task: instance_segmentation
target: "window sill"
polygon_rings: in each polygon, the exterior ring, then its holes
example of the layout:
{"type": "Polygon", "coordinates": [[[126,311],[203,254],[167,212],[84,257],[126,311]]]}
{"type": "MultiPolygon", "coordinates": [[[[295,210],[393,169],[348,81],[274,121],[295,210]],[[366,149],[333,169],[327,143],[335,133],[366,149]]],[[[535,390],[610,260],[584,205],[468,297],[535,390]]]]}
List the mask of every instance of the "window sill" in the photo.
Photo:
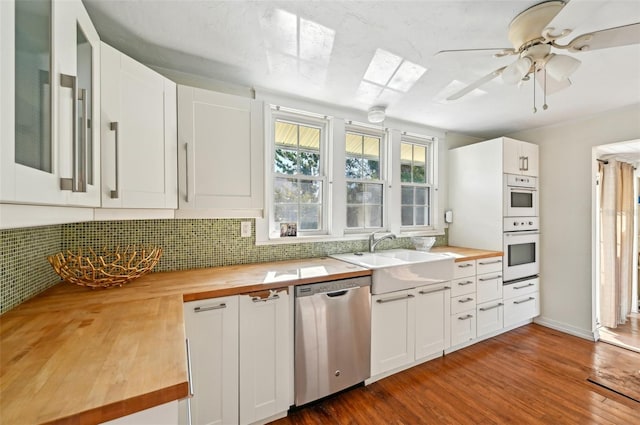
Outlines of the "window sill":
{"type": "MultiPolygon", "coordinates": [[[[289,237],[277,238],[270,238],[266,240],[256,240],[255,246],[278,245],[311,243],[334,242],[343,242],[363,240],[368,240],[370,233],[358,233],[356,234],[345,234],[344,236],[324,235],[316,235],[289,237]]],[[[444,229],[430,229],[428,230],[422,230],[402,231],[398,234],[396,236],[400,238],[406,238],[416,236],[441,236],[445,234],[444,229]]]]}

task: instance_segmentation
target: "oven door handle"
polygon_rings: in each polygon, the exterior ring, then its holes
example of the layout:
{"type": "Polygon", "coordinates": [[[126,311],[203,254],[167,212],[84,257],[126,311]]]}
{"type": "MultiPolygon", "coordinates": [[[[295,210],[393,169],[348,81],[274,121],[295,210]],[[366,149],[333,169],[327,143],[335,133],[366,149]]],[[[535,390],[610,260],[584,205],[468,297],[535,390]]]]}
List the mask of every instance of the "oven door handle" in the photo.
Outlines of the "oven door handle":
{"type": "Polygon", "coordinates": [[[508,187],[509,191],[520,191],[537,192],[537,189],[535,188],[526,187],[514,186],[510,186],[508,187]]]}
{"type": "Polygon", "coordinates": [[[504,236],[519,236],[534,235],[538,235],[541,233],[540,232],[536,230],[534,231],[520,231],[504,232],[504,236]]]}

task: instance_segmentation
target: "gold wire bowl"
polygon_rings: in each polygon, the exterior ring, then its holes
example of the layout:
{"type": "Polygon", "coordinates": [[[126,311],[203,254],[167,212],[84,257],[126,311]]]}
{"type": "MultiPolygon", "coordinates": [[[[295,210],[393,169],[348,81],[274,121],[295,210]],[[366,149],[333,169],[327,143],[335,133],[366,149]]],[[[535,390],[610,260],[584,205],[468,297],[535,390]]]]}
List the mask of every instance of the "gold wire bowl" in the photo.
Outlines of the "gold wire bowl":
{"type": "Polygon", "coordinates": [[[49,256],[48,260],[58,275],[67,282],[92,288],[106,288],[114,286],[121,286],[126,283],[150,272],[157,263],[162,253],[162,247],[146,247],[128,246],[123,250],[118,247],[113,250],[104,249],[99,255],[92,248],[85,249],[86,253],[83,253],[83,249],[78,249],[76,253],[69,251],[59,253],[49,256]]]}

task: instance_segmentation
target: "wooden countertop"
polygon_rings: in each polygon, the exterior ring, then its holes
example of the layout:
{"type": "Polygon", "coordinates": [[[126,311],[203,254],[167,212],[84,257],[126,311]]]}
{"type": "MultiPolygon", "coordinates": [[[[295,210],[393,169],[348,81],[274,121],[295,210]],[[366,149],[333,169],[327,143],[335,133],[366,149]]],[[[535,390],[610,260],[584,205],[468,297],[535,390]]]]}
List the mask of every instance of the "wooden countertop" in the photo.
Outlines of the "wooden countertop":
{"type": "Polygon", "coordinates": [[[59,284],[1,316],[0,325],[0,424],[31,424],[54,423],[91,424],[102,422],[187,396],[188,392],[183,315],[183,302],[294,285],[370,275],[369,270],[330,258],[309,259],[149,274],[121,288],[91,290],[66,283],[59,284]]]}
{"type": "Polygon", "coordinates": [[[495,251],[462,247],[450,246],[441,246],[439,247],[434,247],[429,251],[436,253],[449,253],[455,257],[455,262],[460,262],[494,257],[503,256],[503,252],[499,251],[495,251]]]}

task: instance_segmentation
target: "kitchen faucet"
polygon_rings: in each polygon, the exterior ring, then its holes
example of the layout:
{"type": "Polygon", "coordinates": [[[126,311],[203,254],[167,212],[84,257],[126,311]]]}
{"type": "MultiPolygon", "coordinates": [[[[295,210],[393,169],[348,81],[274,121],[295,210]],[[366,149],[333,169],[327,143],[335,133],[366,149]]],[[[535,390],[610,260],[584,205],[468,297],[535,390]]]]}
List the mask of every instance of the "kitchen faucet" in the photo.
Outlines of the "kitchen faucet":
{"type": "Polygon", "coordinates": [[[375,234],[380,232],[382,231],[376,231],[372,233],[371,233],[369,237],[369,250],[372,254],[375,250],[375,248],[378,243],[386,239],[395,239],[396,235],[392,233],[390,233],[379,238],[380,239],[375,239],[375,234]]]}

